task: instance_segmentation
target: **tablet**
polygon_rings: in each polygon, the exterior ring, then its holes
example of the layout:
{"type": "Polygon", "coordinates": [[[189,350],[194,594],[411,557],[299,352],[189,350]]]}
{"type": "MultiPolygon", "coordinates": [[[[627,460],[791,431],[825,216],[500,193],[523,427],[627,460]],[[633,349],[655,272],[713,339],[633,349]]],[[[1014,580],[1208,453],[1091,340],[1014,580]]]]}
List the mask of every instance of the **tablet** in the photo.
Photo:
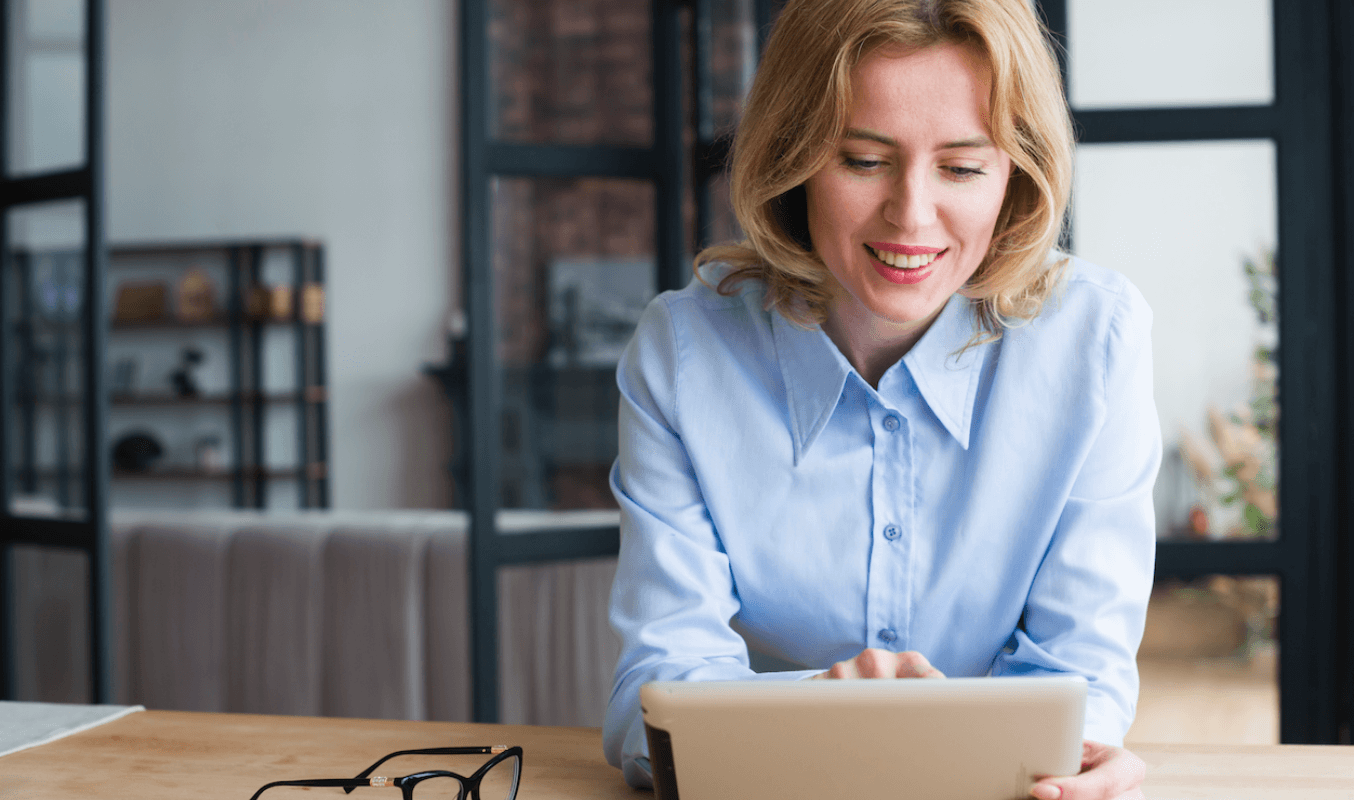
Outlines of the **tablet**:
{"type": "Polygon", "coordinates": [[[1077,774],[1081,760],[1086,684],[1082,677],[984,678],[757,681],[655,682],[643,685],[640,696],[647,733],[657,800],[787,800],[794,798],[916,797],[931,800],[1012,800],[1026,797],[1037,776],[1077,774]]]}

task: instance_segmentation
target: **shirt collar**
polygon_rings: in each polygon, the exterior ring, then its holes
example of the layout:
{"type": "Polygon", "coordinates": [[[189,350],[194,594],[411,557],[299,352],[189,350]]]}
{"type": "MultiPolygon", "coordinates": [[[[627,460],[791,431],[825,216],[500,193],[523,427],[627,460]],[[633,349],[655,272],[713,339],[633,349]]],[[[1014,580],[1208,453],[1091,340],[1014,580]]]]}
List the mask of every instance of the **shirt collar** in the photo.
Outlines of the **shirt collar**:
{"type": "MultiPolygon", "coordinates": [[[[924,400],[946,429],[962,448],[968,449],[974,404],[983,364],[991,343],[964,348],[977,331],[971,300],[955,293],[950,299],[933,324],[902,360],[924,400]]],[[[880,387],[891,377],[886,373],[880,387]]]]}
{"type": "MultiPolygon", "coordinates": [[[[956,294],[949,300],[934,323],[902,360],[925,402],[955,440],[967,450],[973,407],[983,360],[990,345],[978,345],[958,353],[976,332],[970,300],[956,294]]],[[[786,389],[795,461],[797,465],[826,425],[838,403],[853,368],[820,327],[802,328],[773,310],[773,328],[777,357],[786,389]]],[[[896,364],[881,379],[881,396],[892,396],[902,376],[896,364]]]]}
{"type": "Polygon", "coordinates": [[[777,357],[786,389],[789,419],[794,446],[794,461],[796,466],[825,426],[841,397],[851,366],[819,327],[803,328],[787,320],[777,311],[772,311],[772,323],[777,357]]]}

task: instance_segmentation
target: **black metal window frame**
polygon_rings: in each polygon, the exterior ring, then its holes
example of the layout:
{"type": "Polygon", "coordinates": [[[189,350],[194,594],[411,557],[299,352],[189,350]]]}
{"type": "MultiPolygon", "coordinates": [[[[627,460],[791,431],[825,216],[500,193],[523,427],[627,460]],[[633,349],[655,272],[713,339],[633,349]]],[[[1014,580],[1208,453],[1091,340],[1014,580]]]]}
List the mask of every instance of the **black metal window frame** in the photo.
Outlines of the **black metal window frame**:
{"type": "MultiPolygon", "coordinates": [[[[717,140],[710,123],[709,71],[693,66],[697,102],[692,114],[698,133],[695,158],[688,159],[683,145],[683,9],[690,14],[691,53],[697,66],[708,58],[712,0],[651,0],[651,34],[654,134],[652,147],[635,147],[523,144],[495,140],[491,135],[488,29],[489,0],[466,0],[460,5],[461,59],[462,269],[468,340],[463,371],[465,410],[457,412],[467,452],[464,472],[468,498],[462,503],[470,513],[469,575],[474,718],[488,723],[498,719],[497,569],[511,565],[613,556],[620,550],[617,526],[504,534],[498,529],[499,444],[496,437],[502,371],[495,354],[498,326],[493,285],[490,221],[490,183],[496,177],[607,177],[650,180],[655,188],[657,285],[660,291],[682,287],[691,277],[683,223],[683,190],[689,169],[696,189],[698,240],[704,240],[710,214],[707,183],[721,170],[728,144],[717,140]]],[[[764,32],[772,9],[771,0],[754,0],[757,27],[764,32]]]]}
{"type": "MultiPolygon", "coordinates": [[[[1161,541],[1157,553],[1157,576],[1191,578],[1212,574],[1276,576],[1280,584],[1279,652],[1280,734],[1283,743],[1349,743],[1351,681],[1346,668],[1354,654],[1349,622],[1348,568],[1354,565],[1347,550],[1349,509],[1341,494],[1350,477],[1350,429],[1341,413],[1351,396],[1347,340],[1351,287],[1345,278],[1354,238],[1337,220],[1351,185],[1350,147],[1340,133],[1351,130],[1348,107],[1343,122],[1336,113],[1342,104],[1341,88],[1350,86],[1351,15],[1338,0],[1276,0],[1273,4],[1274,101],[1266,105],[1072,110],[1081,144],[1270,140],[1276,147],[1278,235],[1276,260],[1279,277],[1280,537],[1273,541],[1206,543],[1161,541]],[[1335,165],[1343,163],[1347,179],[1338,184],[1335,165]]],[[[1048,24],[1062,45],[1064,76],[1068,49],[1067,0],[1041,0],[1048,24]]]]}
{"type": "Polygon", "coordinates": [[[85,514],[82,520],[51,519],[17,516],[12,511],[13,472],[9,437],[14,430],[14,387],[8,359],[9,344],[14,332],[0,282],[0,403],[0,530],[0,697],[13,698],[15,689],[15,648],[13,624],[12,548],[16,545],[35,545],[77,550],[88,554],[90,567],[89,605],[91,670],[94,702],[112,702],[110,572],[107,508],[109,467],[105,452],[108,397],[104,373],[106,332],[103,304],[106,269],[104,118],[106,35],[105,0],[85,0],[85,73],[84,130],[85,162],[83,166],[21,177],[10,177],[9,155],[13,97],[10,91],[11,1],[0,0],[0,213],[0,258],[10,257],[6,213],[20,207],[64,200],[83,200],[85,235],[83,302],[81,312],[84,398],[82,483],[85,514]]]}

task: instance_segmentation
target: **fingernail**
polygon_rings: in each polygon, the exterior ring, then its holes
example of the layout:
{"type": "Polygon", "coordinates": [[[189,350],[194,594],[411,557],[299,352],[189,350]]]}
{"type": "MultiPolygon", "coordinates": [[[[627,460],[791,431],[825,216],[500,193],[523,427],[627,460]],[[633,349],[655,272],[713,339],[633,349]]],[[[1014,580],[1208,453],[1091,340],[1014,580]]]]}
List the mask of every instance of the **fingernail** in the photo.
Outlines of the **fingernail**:
{"type": "Polygon", "coordinates": [[[1040,800],[1059,800],[1062,794],[1061,788],[1055,785],[1043,783],[1033,785],[1029,793],[1040,800]]]}

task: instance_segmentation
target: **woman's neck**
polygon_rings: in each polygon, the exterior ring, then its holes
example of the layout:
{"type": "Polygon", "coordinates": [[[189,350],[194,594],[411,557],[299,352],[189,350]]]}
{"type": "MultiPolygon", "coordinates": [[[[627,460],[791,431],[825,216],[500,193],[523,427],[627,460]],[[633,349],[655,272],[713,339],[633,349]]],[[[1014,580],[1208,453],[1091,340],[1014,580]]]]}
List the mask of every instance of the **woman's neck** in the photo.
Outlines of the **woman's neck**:
{"type": "Polygon", "coordinates": [[[834,302],[830,308],[822,329],[866,382],[876,389],[884,373],[907,354],[939,315],[940,308],[925,320],[915,323],[900,324],[877,316],[853,303],[834,302]]]}

